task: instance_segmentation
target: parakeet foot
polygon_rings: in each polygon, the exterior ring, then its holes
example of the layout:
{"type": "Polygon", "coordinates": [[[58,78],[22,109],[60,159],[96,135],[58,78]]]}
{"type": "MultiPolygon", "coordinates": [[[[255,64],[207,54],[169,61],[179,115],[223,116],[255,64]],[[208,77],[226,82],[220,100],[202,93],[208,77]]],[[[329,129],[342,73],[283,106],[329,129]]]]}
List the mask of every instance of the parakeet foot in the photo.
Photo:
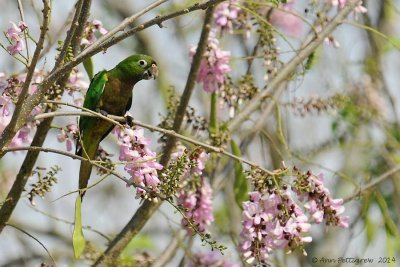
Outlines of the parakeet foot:
{"type": "Polygon", "coordinates": [[[126,124],[130,127],[133,127],[134,125],[133,123],[134,119],[130,114],[126,114],[124,117],[126,121],[125,120],[126,124]]]}

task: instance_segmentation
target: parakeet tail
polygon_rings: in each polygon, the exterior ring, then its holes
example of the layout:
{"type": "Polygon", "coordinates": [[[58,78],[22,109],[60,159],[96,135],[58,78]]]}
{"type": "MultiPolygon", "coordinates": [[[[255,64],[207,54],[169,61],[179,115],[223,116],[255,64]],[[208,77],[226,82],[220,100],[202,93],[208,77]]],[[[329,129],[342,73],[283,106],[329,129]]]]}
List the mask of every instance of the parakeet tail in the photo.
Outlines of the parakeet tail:
{"type": "MultiPolygon", "coordinates": [[[[91,174],[92,168],[92,164],[88,161],[81,161],[79,176],[79,189],[81,190],[87,188],[88,182],[91,174]]],[[[85,158],[92,160],[94,160],[99,144],[98,142],[92,142],[86,142],[85,148],[83,151],[82,144],[81,143],[81,148],[77,149],[76,154],[85,158]]],[[[81,191],[80,192],[81,197],[82,199],[85,194],[85,190],[81,191]]]]}

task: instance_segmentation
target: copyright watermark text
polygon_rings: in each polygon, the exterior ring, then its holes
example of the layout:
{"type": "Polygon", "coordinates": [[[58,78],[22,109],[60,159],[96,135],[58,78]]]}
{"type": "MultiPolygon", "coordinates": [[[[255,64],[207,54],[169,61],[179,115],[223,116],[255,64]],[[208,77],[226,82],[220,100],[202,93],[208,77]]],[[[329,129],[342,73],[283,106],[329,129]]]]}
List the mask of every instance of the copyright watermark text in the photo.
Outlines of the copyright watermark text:
{"type": "Polygon", "coordinates": [[[339,257],[335,258],[331,257],[313,257],[312,259],[312,263],[331,264],[350,264],[354,265],[369,264],[374,264],[372,263],[379,264],[388,264],[397,262],[395,257],[380,257],[376,258],[368,257],[364,258],[356,257],[339,257]]]}

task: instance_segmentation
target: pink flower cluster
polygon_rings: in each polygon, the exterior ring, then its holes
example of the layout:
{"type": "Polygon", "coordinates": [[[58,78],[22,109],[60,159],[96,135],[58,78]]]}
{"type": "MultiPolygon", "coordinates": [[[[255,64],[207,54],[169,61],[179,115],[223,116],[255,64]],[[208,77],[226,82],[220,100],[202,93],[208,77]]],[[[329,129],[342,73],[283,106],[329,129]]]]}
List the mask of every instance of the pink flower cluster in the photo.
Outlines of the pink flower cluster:
{"type": "Polygon", "coordinates": [[[12,55],[14,55],[20,52],[24,49],[23,34],[23,33],[27,27],[27,26],[24,21],[20,21],[18,27],[14,22],[10,21],[11,25],[12,25],[5,33],[5,35],[10,43],[10,46],[7,47],[7,51],[12,55]]]}
{"type": "Polygon", "coordinates": [[[238,14],[239,16],[240,9],[237,5],[239,1],[237,0],[231,0],[219,4],[215,10],[213,15],[214,17],[215,25],[219,28],[220,32],[222,32],[226,30],[230,33],[234,32],[233,31],[233,22],[238,19],[238,14]]]}
{"type": "MultiPolygon", "coordinates": [[[[217,90],[222,86],[224,81],[225,75],[231,71],[229,64],[230,56],[231,55],[229,51],[224,51],[219,48],[219,41],[215,36],[215,32],[211,32],[208,41],[207,47],[202,59],[198,73],[196,81],[199,83],[203,83],[203,87],[206,92],[213,92],[217,90]]],[[[189,53],[190,57],[193,57],[196,52],[197,47],[192,47],[189,53]]]]}
{"type": "Polygon", "coordinates": [[[99,20],[95,19],[92,21],[87,23],[86,28],[85,26],[84,38],[82,38],[81,45],[88,46],[94,43],[97,39],[95,33],[98,32],[102,35],[106,34],[108,31],[104,28],[102,22],[99,20]]]}
{"type": "MultiPolygon", "coordinates": [[[[5,127],[10,123],[15,106],[15,103],[18,99],[23,84],[26,78],[26,73],[15,76],[7,77],[4,73],[0,73],[0,134],[4,131],[5,127]]],[[[42,106],[37,106],[32,111],[30,115],[29,122],[19,130],[9,146],[14,147],[30,144],[32,140],[30,132],[31,133],[39,123],[39,121],[34,121],[33,117],[43,112],[42,106]]],[[[72,148],[72,142],[71,140],[76,132],[76,125],[70,123],[64,131],[64,128],[57,138],[60,142],[66,141],[67,150],[70,151],[72,148]]],[[[87,83],[84,82],[79,74],[73,72],[70,77],[66,87],[70,89],[69,91],[71,96],[73,91],[87,87],[87,83]]],[[[31,94],[35,93],[39,84],[43,81],[44,77],[47,73],[38,71],[35,70],[31,85],[30,85],[28,93],[31,94]]],[[[73,96],[75,104],[79,105],[83,102],[83,98],[79,97],[76,98],[73,96]]]]}
{"type": "MultiPolygon", "coordinates": [[[[185,179],[192,175],[199,176],[201,176],[205,167],[206,162],[209,158],[209,154],[200,149],[197,150],[190,154],[189,159],[192,163],[187,165],[185,171],[183,175],[182,174],[184,180],[185,179]]],[[[171,159],[172,161],[176,161],[178,157],[182,156],[183,154],[187,152],[185,146],[181,145],[179,145],[174,153],[171,154],[171,159]]]]}
{"type": "Polygon", "coordinates": [[[83,72],[81,72],[75,69],[73,69],[67,81],[66,88],[67,93],[68,91],[68,95],[72,97],[74,104],[80,107],[83,106],[84,98],[82,92],[88,88],[89,84],[84,78],[84,76],[83,72]],[[75,93],[78,92],[78,94],[75,93]]]}
{"type": "Polygon", "coordinates": [[[177,204],[182,206],[186,210],[184,213],[186,218],[182,218],[181,224],[186,228],[189,234],[193,234],[192,226],[189,224],[188,220],[193,223],[200,232],[205,232],[206,226],[210,224],[214,220],[212,208],[212,190],[210,185],[204,177],[201,178],[201,183],[195,191],[182,191],[180,192],[177,200],[177,204]]]}
{"type": "Polygon", "coordinates": [[[190,259],[189,263],[189,267],[239,267],[240,265],[236,263],[232,263],[227,261],[224,257],[222,257],[221,253],[216,251],[209,251],[211,252],[198,253],[194,254],[190,259]]]}
{"type": "Polygon", "coordinates": [[[342,227],[347,229],[348,225],[349,217],[342,215],[345,209],[343,205],[343,199],[333,199],[330,194],[329,189],[324,186],[323,181],[323,174],[316,175],[318,176],[308,173],[300,179],[295,180],[298,189],[293,189],[297,194],[301,201],[305,202],[304,206],[309,212],[312,216],[315,223],[320,224],[324,219],[327,225],[333,224],[333,225],[342,227]],[[302,189],[307,188],[307,191],[302,189]]]}
{"type": "Polygon", "coordinates": [[[344,211],[343,200],[331,198],[329,191],[323,184],[322,175],[316,176],[309,173],[303,175],[299,175],[293,183],[292,188],[296,195],[297,201],[285,185],[280,189],[267,190],[262,192],[256,191],[250,193],[250,201],[243,202],[243,227],[241,233],[242,240],[238,247],[247,263],[251,264],[255,262],[260,263],[266,263],[274,249],[284,249],[288,248],[291,251],[297,248],[303,249],[303,252],[306,256],[303,245],[312,241],[311,237],[305,234],[309,232],[312,222],[319,224],[325,219],[327,225],[334,225],[346,228],[348,225],[348,217],[342,215],[344,211]],[[303,203],[304,209],[298,204],[303,203]],[[311,215],[312,221],[309,218],[307,214],[311,215]]]}
{"type": "MultiPolygon", "coordinates": [[[[15,106],[14,104],[18,99],[19,93],[20,95],[22,85],[26,75],[22,74],[17,76],[6,78],[6,75],[4,73],[0,73],[0,135],[6,127],[10,122],[14,111],[15,106]]],[[[24,145],[29,145],[32,140],[30,133],[36,126],[40,122],[31,120],[30,122],[25,125],[18,131],[10,144],[10,147],[16,147],[24,145]]],[[[44,78],[40,73],[36,71],[33,78],[33,82],[29,89],[29,93],[31,94],[35,92],[37,88],[37,84],[44,78]]],[[[42,112],[42,108],[38,106],[31,111],[30,117],[34,117],[36,115],[42,112]]]]}
{"type": "MultiPolygon", "coordinates": [[[[366,13],[368,11],[366,7],[362,6],[363,2],[364,1],[360,1],[356,7],[355,7],[353,12],[354,12],[355,17],[357,18],[357,14],[362,13],[366,13]]],[[[338,6],[340,8],[344,8],[347,3],[347,0],[329,0],[333,6],[338,6]]]]}
{"type": "Polygon", "coordinates": [[[250,201],[243,202],[243,227],[241,233],[242,241],[239,245],[239,249],[247,263],[251,264],[256,261],[259,263],[265,263],[268,259],[273,249],[282,249],[286,247],[292,248],[301,246],[305,243],[311,242],[311,237],[302,235],[310,230],[310,225],[307,217],[303,212],[301,208],[292,200],[290,194],[286,191],[269,194],[256,191],[250,193],[250,201]]]}
{"type": "Polygon", "coordinates": [[[57,136],[57,140],[60,142],[66,142],[66,147],[67,151],[71,151],[72,149],[73,140],[77,140],[78,127],[76,123],[69,123],[66,127],[61,129],[61,131],[57,136]]]}
{"type": "Polygon", "coordinates": [[[126,128],[122,131],[119,129],[116,131],[118,135],[120,148],[120,154],[119,159],[126,162],[124,169],[131,175],[131,184],[138,187],[136,197],[146,198],[151,196],[147,190],[155,192],[157,191],[157,187],[160,182],[157,171],[163,168],[156,160],[156,152],[151,151],[149,147],[151,142],[150,139],[144,137],[144,130],[141,128],[132,129],[130,128],[126,128]]]}

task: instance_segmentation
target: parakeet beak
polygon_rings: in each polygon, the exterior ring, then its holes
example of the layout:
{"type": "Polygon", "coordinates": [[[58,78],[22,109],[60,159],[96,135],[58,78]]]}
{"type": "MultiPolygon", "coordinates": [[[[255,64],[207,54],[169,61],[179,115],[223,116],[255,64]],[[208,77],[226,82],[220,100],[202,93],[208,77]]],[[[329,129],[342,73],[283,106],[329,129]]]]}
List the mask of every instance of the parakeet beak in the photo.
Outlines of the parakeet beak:
{"type": "Polygon", "coordinates": [[[143,73],[143,79],[148,80],[153,78],[153,80],[154,78],[155,80],[158,75],[158,68],[156,64],[155,63],[151,63],[153,64],[143,73]]]}

